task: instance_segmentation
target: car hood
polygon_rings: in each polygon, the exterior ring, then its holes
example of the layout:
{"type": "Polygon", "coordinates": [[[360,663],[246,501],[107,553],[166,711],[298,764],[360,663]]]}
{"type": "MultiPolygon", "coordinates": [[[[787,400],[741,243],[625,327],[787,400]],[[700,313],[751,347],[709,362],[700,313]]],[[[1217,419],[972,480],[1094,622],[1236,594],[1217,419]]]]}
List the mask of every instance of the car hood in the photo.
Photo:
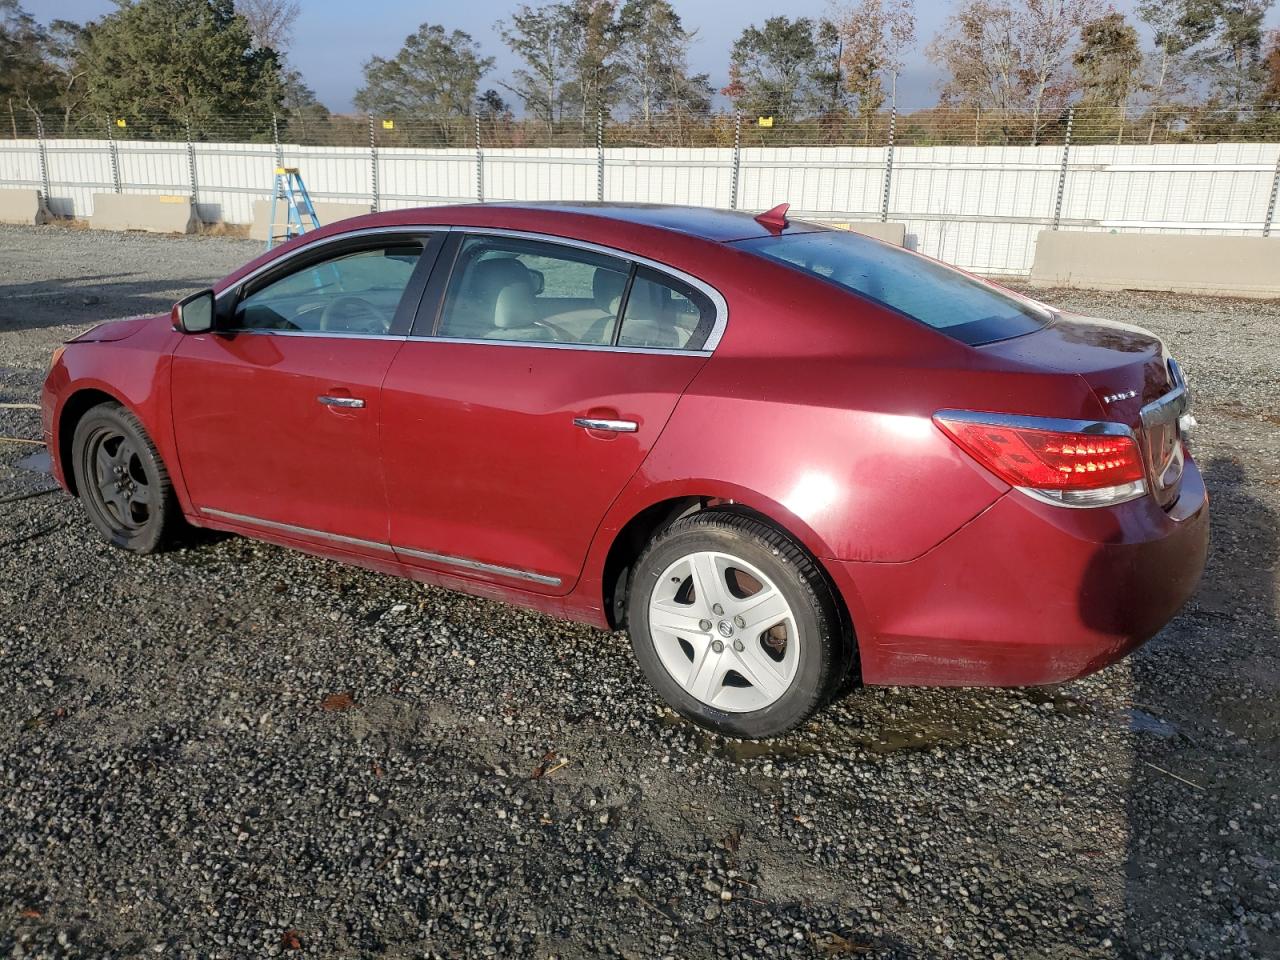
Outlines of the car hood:
{"type": "Polygon", "coordinates": [[[143,315],[104,322],[97,325],[80,335],[68,341],[69,343],[100,342],[111,342],[123,340],[135,334],[148,324],[167,316],[167,314],[157,314],[153,315],[143,315]]]}

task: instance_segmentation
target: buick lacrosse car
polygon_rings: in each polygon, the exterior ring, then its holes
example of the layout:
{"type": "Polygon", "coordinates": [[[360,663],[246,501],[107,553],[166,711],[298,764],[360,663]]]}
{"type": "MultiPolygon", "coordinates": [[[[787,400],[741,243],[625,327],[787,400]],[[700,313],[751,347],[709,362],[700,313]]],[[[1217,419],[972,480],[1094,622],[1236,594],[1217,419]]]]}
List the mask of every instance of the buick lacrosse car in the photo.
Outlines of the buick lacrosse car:
{"type": "Polygon", "coordinates": [[[162,315],[104,323],[58,349],[43,390],[43,428],[57,478],[111,543],[142,554],[160,548],[183,523],[235,533],[630,634],[636,661],[658,694],[688,719],[737,737],[778,735],[811,716],[848,677],[870,684],[1036,685],[1080,677],[1115,661],[1160,630],[1195,588],[1207,553],[1208,498],[1183,434],[1192,424],[1183,374],[1155,335],[1133,326],[1070,315],[923,257],[863,236],[786,218],[785,205],[763,215],[648,205],[490,204],[393,211],[343,221],[291,240],[162,315]]]}

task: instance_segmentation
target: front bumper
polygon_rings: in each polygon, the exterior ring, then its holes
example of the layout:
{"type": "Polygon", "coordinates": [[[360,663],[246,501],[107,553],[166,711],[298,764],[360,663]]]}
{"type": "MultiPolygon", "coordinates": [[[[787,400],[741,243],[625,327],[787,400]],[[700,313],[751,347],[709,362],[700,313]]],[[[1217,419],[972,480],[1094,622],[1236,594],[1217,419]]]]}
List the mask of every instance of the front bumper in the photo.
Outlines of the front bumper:
{"type": "Polygon", "coordinates": [[[1059,682],[1087,675],[1120,659],[1159,631],[1192,595],[1205,565],[1209,528],[1207,495],[1199,470],[1189,456],[1178,501],[1166,512],[1149,496],[1112,508],[1070,509],[1042,504],[1012,490],[942,543],[915,560],[903,563],[830,562],[831,572],[849,604],[857,628],[863,680],[873,684],[965,686],[1020,686],[1059,682]]]}

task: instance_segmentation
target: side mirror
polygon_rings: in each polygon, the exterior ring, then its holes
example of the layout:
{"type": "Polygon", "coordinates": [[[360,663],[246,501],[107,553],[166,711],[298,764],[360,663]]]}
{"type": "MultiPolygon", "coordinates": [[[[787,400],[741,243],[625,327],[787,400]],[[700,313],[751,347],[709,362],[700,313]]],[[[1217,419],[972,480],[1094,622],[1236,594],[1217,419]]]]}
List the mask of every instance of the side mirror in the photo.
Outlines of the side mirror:
{"type": "Polygon", "coordinates": [[[539,296],[545,291],[545,276],[543,272],[535,269],[527,269],[530,276],[534,296],[539,296]]]}
{"type": "Polygon", "coordinates": [[[179,301],[173,308],[174,327],[188,334],[206,333],[214,329],[215,299],[212,290],[204,290],[179,301]]]}

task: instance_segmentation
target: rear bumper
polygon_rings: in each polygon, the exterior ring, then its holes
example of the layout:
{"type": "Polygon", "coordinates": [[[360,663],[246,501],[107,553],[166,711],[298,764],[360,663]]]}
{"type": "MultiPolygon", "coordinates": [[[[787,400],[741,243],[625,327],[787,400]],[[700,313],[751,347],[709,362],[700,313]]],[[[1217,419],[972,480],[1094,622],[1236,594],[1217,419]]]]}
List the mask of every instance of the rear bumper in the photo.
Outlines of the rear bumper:
{"type": "Polygon", "coordinates": [[[1179,499],[1170,511],[1161,510],[1149,496],[1109,509],[1068,509],[1040,503],[1012,491],[923,557],[904,563],[828,562],[832,574],[847,600],[857,628],[863,680],[875,684],[970,686],[1015,686],[1053,683],[1084,676],[1117,661],[1159,631],[1194,592],[1206,560],[1209,527],[1207,495],[1198,469],[1189,457],[1179,499]]]}

